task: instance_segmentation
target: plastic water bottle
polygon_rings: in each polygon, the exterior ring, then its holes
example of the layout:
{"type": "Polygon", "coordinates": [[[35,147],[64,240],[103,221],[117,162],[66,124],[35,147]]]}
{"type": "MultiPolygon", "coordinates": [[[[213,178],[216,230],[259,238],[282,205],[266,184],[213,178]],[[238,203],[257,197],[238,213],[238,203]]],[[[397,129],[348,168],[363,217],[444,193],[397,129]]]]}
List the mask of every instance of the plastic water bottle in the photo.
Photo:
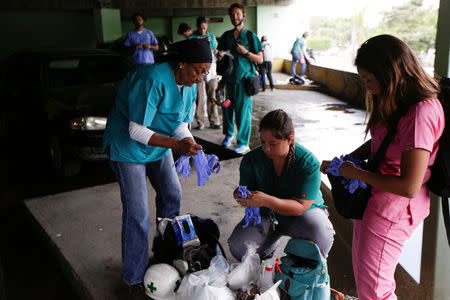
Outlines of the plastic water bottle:
{"type": "Polygon", "coordinates": [[[268,290],[269,288],[273,286],[274,282],[273,283],[274,275],[274,268],[273,261],[269,259],[265,261],[263,265],[263,269],[261,275],[260,292],[261,294],[268,290]]]}

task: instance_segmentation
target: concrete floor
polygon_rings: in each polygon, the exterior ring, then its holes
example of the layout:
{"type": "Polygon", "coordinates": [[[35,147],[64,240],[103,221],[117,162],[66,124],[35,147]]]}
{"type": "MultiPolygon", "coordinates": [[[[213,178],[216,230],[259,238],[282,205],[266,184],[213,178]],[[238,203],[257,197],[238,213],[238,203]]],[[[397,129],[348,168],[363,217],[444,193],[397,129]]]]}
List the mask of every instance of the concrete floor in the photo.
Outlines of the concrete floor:
{"type": "MultiPolygon", "coordinates": [[[[40,229],[54,252],[66,277],[74,287],[80,298],[91,299],[126,299],[125,290],[121,281],[120,242],[121,207],[118,183],[108,183],[78,190],[26,200],[25,206],[40,229]]],[[[314,91],[304,90],[277,90],[260,93],[254,97],[253,130],[251,141],[251,148],[258,144],[257,122],[267,112],[276,108],[283,108],[292,116],[296,125],[296,140],[314,152],[320,160],[347,153],[351,151],[364,141],[363,129],[364,113],[334,98],[314,91]]],[[[244,216],[244,209],[235,203],[232,197],[232,191],[237,186],[239,177],[238,168],[241,157],[237,157],[222,161],[222,169],[219,174],[211,176],[210,181],[203,187],[198,187],[194,171],[187,182],[182,179],[183,196],[182,213],[192,213],[204,217],[210,217],[216,221],[221,231],[220,241],[228,252],[226,240],[234,226],[244,216]]],[[[324,177],[322,191],[326,202],[329,206],[330,218],[336,230],[335,242],[328,259],[331,286],[349,295],[356,295],[351,264],[351,222],[337,215],[331,202],[327,182],[324,177]]],[[[205,147],[207,154],[219,150],[223,156],[225,151],[219,146],[223,138],[221,130],[206,129],[202,131],[193,130],[193,134],[205,147]]],[[[149,188],[149,207],[154,209],[154,191],[149,188]]],[[[152,237],[154,233],[154,210],[150,209],[152,224],[152,237]]],[[[277,256],[282,256],[283,244],[276,251],[277,256]]],[[[231,263],[231,255],[227,253],[231,263]]]]}

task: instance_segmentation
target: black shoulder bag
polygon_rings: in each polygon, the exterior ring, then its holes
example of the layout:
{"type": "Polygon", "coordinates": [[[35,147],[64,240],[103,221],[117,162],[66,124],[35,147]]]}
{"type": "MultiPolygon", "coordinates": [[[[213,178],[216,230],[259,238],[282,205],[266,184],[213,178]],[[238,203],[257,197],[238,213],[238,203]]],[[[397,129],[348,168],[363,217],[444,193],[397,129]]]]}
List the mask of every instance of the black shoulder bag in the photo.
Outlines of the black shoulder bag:
{"type": "MultiPolygon", "coordinates": [[[[254,62],[249,58],[247,59],[249,59],[252,66],[252,69],[254,69],[255,76],[252,76],[244,78],[245,89],[247,94],[250,96],[256,95],[260,90],[259,76],[257,72],[257,68],[254,62]]],[[[251,31],[247,30],[247,38],[249,45],[249,51],[253,53],[255,53],[253,34],[251,31]]]]}
{"type": "MultiPolygon", "coordinates": [[[[345,218],[354,219],[362,219],[366,207],[371,194],[371,186],[369,185],[364,189],[358,187],[353,194],[348,191],[342,181],[344,178],[341,176],[334,176],[330,174],[326,174],[331,184],[331,191],[335,207],[339,214],[345,218]]],[[[375,155],[373,160],[366,162],[361,162],[361,167],[366,170],[373,172],[375,172],[385,155],[387,148],[396,135],[398,123],[398,120],[387,134],[375,155]]]]}

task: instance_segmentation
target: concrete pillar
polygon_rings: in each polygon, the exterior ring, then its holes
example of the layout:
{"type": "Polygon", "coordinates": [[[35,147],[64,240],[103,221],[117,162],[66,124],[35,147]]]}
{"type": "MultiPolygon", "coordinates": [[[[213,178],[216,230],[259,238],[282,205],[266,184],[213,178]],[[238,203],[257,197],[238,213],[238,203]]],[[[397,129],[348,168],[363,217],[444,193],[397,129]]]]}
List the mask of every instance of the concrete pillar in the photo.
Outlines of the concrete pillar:
{"type": "Polygon", "coordinates": [[[440,0],[440,4],[438,16],[438,20],[436,40],[435,72],[439,77],[450,77],[450,17],[450,1],[446,0],[440,0]]]}

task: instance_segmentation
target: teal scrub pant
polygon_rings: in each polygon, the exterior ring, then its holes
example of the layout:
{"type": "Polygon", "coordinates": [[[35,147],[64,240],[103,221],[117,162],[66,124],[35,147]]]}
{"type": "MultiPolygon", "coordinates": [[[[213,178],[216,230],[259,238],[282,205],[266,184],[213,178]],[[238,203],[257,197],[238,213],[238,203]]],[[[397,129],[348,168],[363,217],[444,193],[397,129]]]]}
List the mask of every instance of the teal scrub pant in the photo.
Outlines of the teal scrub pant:
{"type": "Polygon", "coordinates": [[[234,136],[234,120],[235,118],[238,130],[237,138],[237,145],[244,145],[248,146],[250,141],[251,131],[252,102],[252,97],[246,94],[243,79],[239,82],[234,84],[227,82],[227,89],[228,97],[231,101],[231,105],[226,108],[223,108],[223,133],[227,136],[234,136]]]}

